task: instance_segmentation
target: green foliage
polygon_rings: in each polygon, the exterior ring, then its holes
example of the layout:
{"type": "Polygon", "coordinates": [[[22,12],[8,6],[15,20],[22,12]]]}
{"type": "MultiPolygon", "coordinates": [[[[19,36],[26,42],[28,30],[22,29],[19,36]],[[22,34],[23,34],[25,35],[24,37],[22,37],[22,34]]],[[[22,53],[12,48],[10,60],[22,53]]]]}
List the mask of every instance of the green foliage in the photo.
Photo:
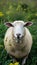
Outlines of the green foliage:
{"type": "Polygon", "coordinates": [[[5,0],[4,1],[0,1],[1,3],[0,5],[2,6],[0,8],[1,10],[0,10],[0,65],[9,65],[12,62],[12,57],[11,56],[8,56],[8,54],[7,54],[6,50],[4,49],[4,36],[7,29],[7,28],[4,24],[5,22],[12,21],[13,22],[14,20],[32,21],[33,22],[33,25],[31,27],[28,27],[31,33],[33,38],[33,45],[32,45],[32,48],[31,51],[27,60],[26,65],[37,65],[37,8],[33,8],[32,5],[30,6],[28,4],[25,3],[22,3],[19,1],[20,3],[17,3],[17,4],[14,2],[14,3],[10,2],[10,0],[9,0],[9,2],[7,2],[5,3],[5,0]],[[5,6],[3,4],[5,3],[5,6]],[[2,4],[2,5],[1,4],[2,4]]]}

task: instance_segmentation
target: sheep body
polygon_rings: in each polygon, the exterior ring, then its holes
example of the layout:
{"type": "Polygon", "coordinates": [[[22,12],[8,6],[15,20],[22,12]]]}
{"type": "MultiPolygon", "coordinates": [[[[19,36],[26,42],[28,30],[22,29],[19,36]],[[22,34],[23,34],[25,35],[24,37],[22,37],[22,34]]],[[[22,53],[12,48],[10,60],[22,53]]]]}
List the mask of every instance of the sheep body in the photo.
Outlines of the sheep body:
{"type": "Polygon", "coordinates": [[[22,39],[21,44],[14,44],[16,43],[14,39],[13,32],[14,34],[13,29],[13,27],[12,27],[8,28],[8,29],[5,35],[4,42],[5,48],[8,54],[9,53],[11,55],[16,57],[17,58],[21,58],[27,55],[27,57],[30,52],[32,45],[32,38],[31,34],[28,29],[28,28],[25,27],[26,33],[25,37],[22,39]]]}

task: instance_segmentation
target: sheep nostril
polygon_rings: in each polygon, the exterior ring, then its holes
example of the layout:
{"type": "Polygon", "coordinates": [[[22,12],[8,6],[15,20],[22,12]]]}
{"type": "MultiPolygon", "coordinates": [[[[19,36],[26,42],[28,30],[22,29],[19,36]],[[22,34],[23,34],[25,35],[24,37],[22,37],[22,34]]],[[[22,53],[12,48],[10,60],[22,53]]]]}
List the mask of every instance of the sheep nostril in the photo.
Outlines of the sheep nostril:
{"type": "Polygon", "coordinates": [[[19,39],[21,34],[16,34],[18,39],[19,39]]]}

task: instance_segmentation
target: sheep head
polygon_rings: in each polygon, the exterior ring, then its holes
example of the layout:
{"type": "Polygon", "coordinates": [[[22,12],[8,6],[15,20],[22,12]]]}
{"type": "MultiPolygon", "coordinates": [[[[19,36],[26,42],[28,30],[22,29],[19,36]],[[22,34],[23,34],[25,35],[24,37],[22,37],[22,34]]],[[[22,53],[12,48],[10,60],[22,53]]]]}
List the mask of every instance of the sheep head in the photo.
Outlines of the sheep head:
{"type": "Polygon", "coordinates": [[[13,29],[14,35],[13,33],[15,41],[18,43],[20,43],[20,42],[24,37],[26,33],[25,27],[27,26],[31,26],[32,24],[32,22],[28,22],[18,21],[14,21],[13,23],[7,22],[4,24],[9,27],[13,27],[14,31],[13,29]]]}

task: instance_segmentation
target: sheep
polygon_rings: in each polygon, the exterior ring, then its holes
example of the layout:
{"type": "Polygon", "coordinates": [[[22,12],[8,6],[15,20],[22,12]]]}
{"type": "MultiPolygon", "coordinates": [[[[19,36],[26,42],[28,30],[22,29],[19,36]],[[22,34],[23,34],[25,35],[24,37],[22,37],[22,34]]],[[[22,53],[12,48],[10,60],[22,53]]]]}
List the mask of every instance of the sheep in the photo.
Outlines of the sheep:
{"type": "Polygon", "coordinates": [[[13,23],[9,22],[7,22],[4,24],[8,27],[9,27],[7,31],[6,32],[4,39],[4,45],[7,52],[9,54],[12,56],[13,56],[18,59],[25,58],[22,60],[22,64],[20,65],[24,65],[29,54],[32,46],[32,36],[29,30],[26,26],[31,26],[32,24],[32,22],[28,22],[20,21],[14,21],[13,23]]]}

